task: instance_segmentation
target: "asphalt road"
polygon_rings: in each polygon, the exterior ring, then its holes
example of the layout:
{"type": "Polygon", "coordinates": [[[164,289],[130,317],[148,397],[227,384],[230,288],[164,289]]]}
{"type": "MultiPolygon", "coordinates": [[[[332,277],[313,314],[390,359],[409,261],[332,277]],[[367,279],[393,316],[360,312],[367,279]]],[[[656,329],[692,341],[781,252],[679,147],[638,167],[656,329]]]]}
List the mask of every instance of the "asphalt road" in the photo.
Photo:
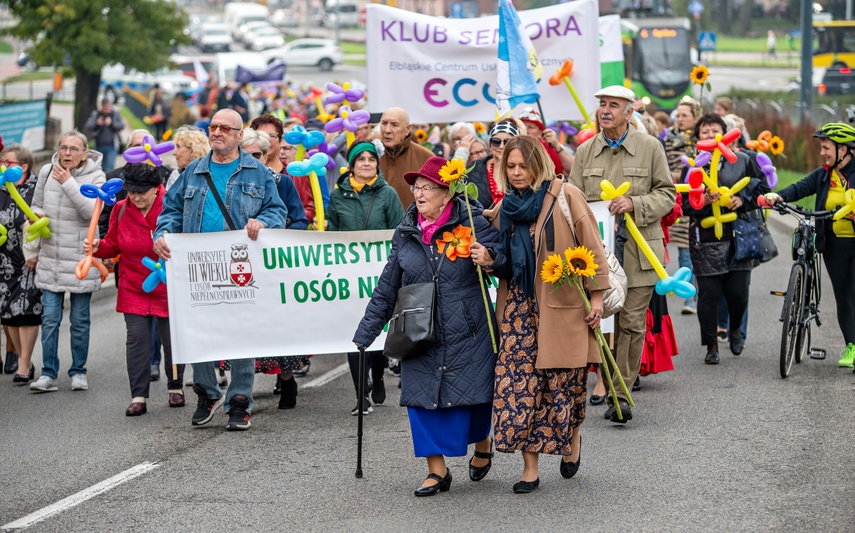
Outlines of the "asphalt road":
{"type": "MultiPolygon", "coordinates": [[[[279,412],[271,376],[258,376],[255,386],[256,408],[249,432],[224,432],[226,417],[220,412],[209,426],[194,428],[188,423],[193,407],[168,409],[164,381],[153,383],[148,415],[129,419],[122,413],[130,400],[124,361],[124,323],[113,310],[114,288],[103,289],[93,301],[93,327],[89,363],[89,392],[70,392],[67,316],[61,338],[61,391],[35,396],[4,375],[0,389],[0,424],[5,458],[0,464],[0,526],[9,524],[136,466],[151,462],[155,468],[29,527],[30,531],[351,531],[396,532],[409,528],[431,531],[617,531],[855,531],[855,463],[852,456],[854,374],[835,365],[842,343],[828,280],[824,282],[823,323],[815,342],[830,352],[826,361],[809,360],[795,366],[788,380],[778,376],[781,299],[768,292],[786,288],[789,234],[778,225],[771,226],[782,255],[753,273],[748,341],[743,356],[735,357],[724,347],[720,366],[704,365],[696,317],[679,315],[681,301],[669,300],[682,354],[674,360],[677,370],[644,378],[633,420],[624,427],[602,419],[603,406],[589,407],[584,429],[581,470],[571,481],[558,477],[558,458],[546,457],[541,463],[541,486],[533,495],[515,495],[510,490],[522,470],[521,456],[498,454],[488,478],[477,484],[467,480],[466,457],[448,460],[455,479],[450,492],[419,500],[411,494],[425,476],[424,461],[413,458],[405,409],[398,407],[397,378],[387,373],[389,399],[365,420],[364,479],[354,479],[356,418],[349,415],[355,397],[346,373],[321,386],[306,386],[345,362],[342,355],[315,356],[309,376],[301,378],[297,409],[279,412]]],[[[255,327],[281,327],[284,341],[300,332],[287,332],[287,315],[255,327]]]]}

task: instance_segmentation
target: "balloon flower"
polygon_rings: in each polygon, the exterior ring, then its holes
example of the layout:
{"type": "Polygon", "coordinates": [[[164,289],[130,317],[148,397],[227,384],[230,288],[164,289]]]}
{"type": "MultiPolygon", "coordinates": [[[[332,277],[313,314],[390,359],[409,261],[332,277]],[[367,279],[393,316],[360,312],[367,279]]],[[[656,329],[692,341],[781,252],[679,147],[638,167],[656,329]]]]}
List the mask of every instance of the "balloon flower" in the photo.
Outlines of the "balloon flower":
{"type": "Polygon", "coordinates": [[[704,181],[712,193],[719,194],[718,200],[712,204],[713,215],[702,219],[700,227],[707,228],[714,227],[716,238],[720,240],[723,235],[723,225],[734,221],[738,217],[736,212],[721,213],[721,208],[728,206],[732,197],[744,188],[750,183],[750,177],[744,177],[731,187],[718,185],[718,169],[720,160],[723,155],[731,163],[736,161],[737,157],[727,146],[743,135],[739,129],[734,129],[723,135],[719,134],[713,139],[698,142],[696,146],[700,150],[712,152],[709,176],[704,171],[704,181]]]}
{"type": "MultiPolygon", "coordinates": [[[[23,178],[21,167],[6,167],[0,164],[0,181],[4,185],[16,204],[32,223],[27,230],[26,242],[30,242],[40,237],[47,239],[51,237],[48,218],[36,215],[20,194],[14,184],[23,178]]],[[[7,232],[5,226],[0,226],[0,245],[6,242],[7,232]]]]}
{"type": "MultiPolygon", "coordinates": [[[[117,177],[104,183],[101,187],[91,184],[85,184],[80,186],[80,193],[87,198],[95,198],[95,203],[90,221],[87,237],[90,246],[95,237],[98,221],[104,204],[112,206],[116,201],[116,193],[122,189],[123,185],[123,181],[117,177]]],[[[105,280],[109,272],[102,262],[93,260],[93,252],[91,246],[89,251],[83,259],[81,259],[75,269],[75,274],[78,280],[82,280],[86,278],[93,263],[100,273],[102,282],[105,280]]]]}
{"type": "Polygon", "coordinates": [[[589,116],[581,100],[570,79],[573,74],[573,61],[568,59],[562,65],[549,79],[549,83],[554,86],[557,85],[563,81],[569,91],[581,113],[591,129],[594,130],[594,125],[589,116]]]}
{"type": "Polygon", "coordinates": [[[370,118],[370,112],[363,110],[353,111],[350,107],[343,105],[339,110],[339,117],[332,120],[324,126],[324,130],[328,133],[335,133],[346,129],[347,144],[348,148],[355,142],[355,133],[360,125],[367,123],[370,118]]]}
{"type": "Polygon", "coordinates": [[[356,102],[363,98],[365,92],[361,89],[351,89],[349,81],[343,84],[343,86],[339,86],[333,83],[328,83],[326,87],[332,94],[326,98],[326,104],[339,103],[346,106],[351,102],[356,102]]]}
{"type": "Polygon", "coordinates": [[[325,167],[329,170],[335,170],[335,164],[334,155],[338,152],[339,148],[336,144],[332,143],[323,142],[316,148],[308,151],[307,154],[310,157],[318,153],[322,153],[326,154],[330,158],[325,167]]]}
{"type": "MultiPolygon", "coordinates": [[[[630,213],[626,212],[624,217],[628,231],[635,241],[641,251],[650,262],[660,279],[655,288],[656,292],[661,295],[672,293],[682,298],[693,298],[696,292],[694,285],[690,281],[692,272],[686,267],[679,268],[674,276],[669,276],[658,258],[648,243],[641,234],[630,213]]],[[[616,189],[607,179],[600,182],[602,191],[600,196],[603,201],[610,201],[626,194],[630,187],[630,182],[624,182],[616,189]]]]}
{"type": "Polygon", "coordinates": [[[154,139],[151,135],[147,134],[143,137],[143,145],[127,149],[123,154],[125,161],[131,163],[141,163],[146,162],[154,166],[160,166],[164,163],[159,156],[174,149],[176,145],[172,141],[156,144],[154,139]]]}
{"type": "Polygon", "coordinates": [[[286,168],[287,173],[292,176],[308,176],[309,178],[315,205],[318,230],[324,232],[324,206],[318,176],[325,176],[326,174],[329,157],[326,153],[316,153],[307,160],[303,160],[291,162],[286,168]]]}
{"type": "Polygon", "coordinates": [[[142,287],[145,292],[149,293],[156,289],[160,283],[166,284],[167,282],[165,266],[161,260],[154,260],[148,257],[142,257],[142,264],[151,271],[151,272],[144,281],[142,287]]]}
{"type": "Polygon", "coordinates": [[[325,123],[332,119],[335,115],[327,112],[326,109],[321,100],[322,90],[317,88],[312,88],[311,90],[316,108],[318,113],[316,117],[320,120],[325,123]]]}
{"type": "Polygon", "coordinates": [[[836,220],[843,218],[855,213],[855,189],[848,189],[845,194],[845,204],[834,214],[833,219],[836,220]]]}
{"type": "Polygon", "coordinates": [[[295,157],[296,161],[302,160],[306,150],[313,148],[323,143],[326,139],[323,132],[317,131],[308,131],[303,127],[298,125],[293,128],[284,134],[284,139],[287,144],[297,146],[297,152],[295,157]]]}
{"type": "Polygon", "coordinates": [[[778,175],[777,177],[776,169],[769,158],[765,153],[761,152],[757,154],[756,160],[761,170],[764,174],[766,176],[767,182],[770,188],[775,188],[778,184],[778,175]]]}
{"type": "Polygon", "coordinates": [[[772,133],[768,130],[764,130],[759,134],[755,140],[747,141],[746,143],[746,147],[752,150],[759,152],[765,152],[769,150],[770,146],[769,144],[772,138],[772,133]]]}

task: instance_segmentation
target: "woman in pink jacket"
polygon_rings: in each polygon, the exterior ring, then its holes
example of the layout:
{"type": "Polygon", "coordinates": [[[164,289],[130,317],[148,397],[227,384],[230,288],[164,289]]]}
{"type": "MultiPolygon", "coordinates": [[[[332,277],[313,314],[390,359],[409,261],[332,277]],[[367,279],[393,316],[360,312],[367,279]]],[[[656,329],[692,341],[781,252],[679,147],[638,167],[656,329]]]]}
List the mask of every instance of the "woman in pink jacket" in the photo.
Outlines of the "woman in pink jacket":
{"type": "MultiPolygon", "coordinates": [[[[181,407],[185,405],[183,390],[183,377],[184,365],[177,365],[177,376],[173,373],[166,287],[161,283],[150,293],[143,291],[143,283],[151,271],[140,262],[145,257],[157,260],[151,237],[162,209],[162,201],[165,191],[157,168],[147,164],[126,164],[124,188],[128,193],[127,198],[117,203],[111,213],[108,234],[102,239],[95,239],[92,246],[94,256],[100,258],[110,258],[121,254],[121,275],[118,281],[117,311],[124,314],[127,331],[126,355],[129,380],[133,399],[125,414],[129,416],[138,416],[147,412],[146,400],[149,396],[150,376],[150,355],[151,317],[156,317],[158,329],[164,350],[168,377],[169,407],[181,407]]],[[[90,250],[89,242],[84,240],[84,251],[90,250]]]]}

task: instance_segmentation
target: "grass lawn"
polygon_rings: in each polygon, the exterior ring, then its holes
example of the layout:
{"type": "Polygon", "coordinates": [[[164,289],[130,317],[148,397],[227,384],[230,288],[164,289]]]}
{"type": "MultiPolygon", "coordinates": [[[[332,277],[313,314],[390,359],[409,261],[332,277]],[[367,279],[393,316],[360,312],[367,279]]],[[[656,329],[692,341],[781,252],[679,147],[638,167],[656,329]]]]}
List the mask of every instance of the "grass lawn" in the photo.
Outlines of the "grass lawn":
{"type": "Polygon", "coordinates": [[[147,125],[139,118],[131,112],[129,108],[125,107],[121,107],[119,111],[122,117],[128,126],[131,130],[140,129],[149,129],[147,125]]]}
{"type": "Polygon", "coordinates": [[[364,55],[366,52],[366,47],[365,43],[360,43],[340,41],[339,45],[345,54],[360,54],[364,55]]]}
{"type": "Polygon", "coordinates": [[[12,53],[13,51],[13,47],[8,42],[0,40],[0,53],[7,54],[12,53]]]}
{"type": "Polygon", "coordinates": [[[41,71],[36,71],[34,72],[23,72],[17,75],[6,78],[4,82],[8,83],[50,80],[53,78],[53,72],[41,71]]]}
{"type": "MultiPolygon", "coordinates": [[[[779,190],[805,177],[806,173],[803,173],[791,170],[781,169],[777,169],[777,173],[779,180],[778,187],[774,190],[779,190]]],[[[795,202],[805,208],[813,210],[815,206],[815,196],[810,196],[795,202]]]]}
{"type": "MultiPolygon", "coordinates": [[[[763,53],[767,51],[766,40],[765,36],[760,37],[748,38],[733,36],[727,36],[718,34],[716,40],[716,47],[718,52],[756,52],[763,53]]],[[[777,38],[777,52],[779,56],[785,55],[791,48],[785,36],[779,34],[777,38]]],[[[801,38],[794,38],[792,44],[792,50],[794,55],[798,55],[801,45],[801,38]]]]}

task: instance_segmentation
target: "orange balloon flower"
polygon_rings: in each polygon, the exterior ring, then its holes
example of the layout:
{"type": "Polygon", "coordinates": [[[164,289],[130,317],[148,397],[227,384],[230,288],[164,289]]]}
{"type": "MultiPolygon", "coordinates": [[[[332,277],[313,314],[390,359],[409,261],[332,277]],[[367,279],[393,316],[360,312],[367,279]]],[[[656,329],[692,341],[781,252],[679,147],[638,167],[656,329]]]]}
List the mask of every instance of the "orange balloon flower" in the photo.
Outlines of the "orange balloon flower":
{"type": "Polygon", "coordinates": [[[563,78],[572,76],[573,64],[573,60],[566,60],[558,70],[550,77],[549,82],[552,86],[558,85],[562,82],[563,78]]]}
{"type": "Polygon", "coordinates": [[[436,241],[439,253],[444,253],[449,260],[453,261],[458,257],[466,258],[471,256],[470,246],[474,240],[472,234],[472,228],[465,226],[459,225],[451,232],[443,232],[442,238],[436,241]]]}

